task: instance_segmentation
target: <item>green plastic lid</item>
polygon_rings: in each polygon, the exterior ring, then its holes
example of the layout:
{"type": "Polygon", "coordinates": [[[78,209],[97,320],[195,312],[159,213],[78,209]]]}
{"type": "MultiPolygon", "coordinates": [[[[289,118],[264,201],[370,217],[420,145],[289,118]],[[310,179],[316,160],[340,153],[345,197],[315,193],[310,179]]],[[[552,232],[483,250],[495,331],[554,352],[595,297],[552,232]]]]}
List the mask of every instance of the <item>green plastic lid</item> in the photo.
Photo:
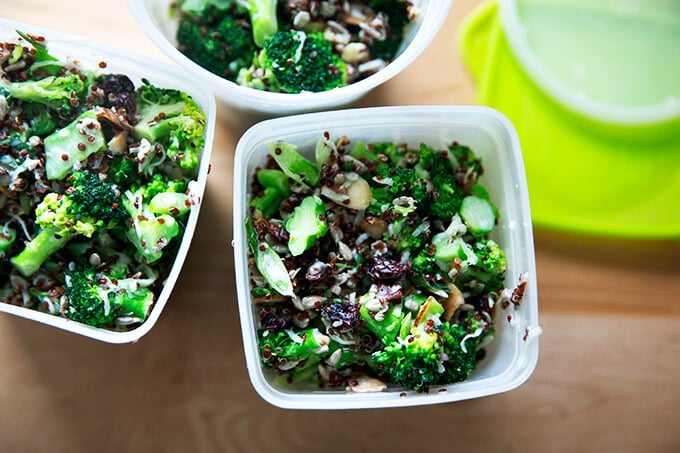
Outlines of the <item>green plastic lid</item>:
{"type": "Polygon", "coordinates": [[[467,17],[460,35],[461,53],[477,84],[479,102],[496,108],[508,116],[518,130],[523,150],[533,216],[535,224],[583,232],[621,236],[659,238],[680,236],[680,58],[680,2],[673,0],[638,1],[532,0],[500,0],[487,3],[467,17]]]}

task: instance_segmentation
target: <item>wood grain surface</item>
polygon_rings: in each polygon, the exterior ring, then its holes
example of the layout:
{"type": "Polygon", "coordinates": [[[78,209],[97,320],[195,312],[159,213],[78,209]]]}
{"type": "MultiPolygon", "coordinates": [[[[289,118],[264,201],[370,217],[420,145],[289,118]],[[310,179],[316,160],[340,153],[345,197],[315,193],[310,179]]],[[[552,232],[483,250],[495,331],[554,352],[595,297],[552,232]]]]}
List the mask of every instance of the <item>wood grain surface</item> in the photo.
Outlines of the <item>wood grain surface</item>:
{"type": "MultiPolygon", "coordinates": [[[[680,450],[680,242],[609,240],[535,229],[540,316],[540,358],[534,374],[522,387],[507,393],[464,402],[402,409],[350,411],[287,411],[270,406],[255,393],[246,374],[236,300],[231,242],[232,159],[236,141],[252,120],[221,107],[210,176],[197,232],[175,292],[154,329],[134,345],[107,345],[8,315],[0,315],[0,452],[62,452],[383,451],[471,451],[538,452],[567,451],[670,452],[680,450]]],[[[458,56],[457,35],[462,18],[480,2],[455,0],[449,16],[430,48],[406,71],[358,103],[362,105],[435,104],[474,104],[474,87],[458,56]]],[[[123,0],[0,0],[3,17],[84,36],[157,59],[168,61],[140,29],[123,0]]]]}

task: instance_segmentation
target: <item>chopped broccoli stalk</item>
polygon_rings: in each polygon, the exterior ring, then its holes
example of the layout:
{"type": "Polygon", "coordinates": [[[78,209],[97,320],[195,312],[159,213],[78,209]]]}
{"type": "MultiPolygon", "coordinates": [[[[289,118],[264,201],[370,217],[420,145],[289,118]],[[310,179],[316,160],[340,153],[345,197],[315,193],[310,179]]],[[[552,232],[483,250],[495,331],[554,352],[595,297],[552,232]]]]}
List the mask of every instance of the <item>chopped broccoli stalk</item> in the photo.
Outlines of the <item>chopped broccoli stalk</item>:
{"type": "Polygon", "coordinates": [[[257,173],[257,180],[264,188],[274,188],[283,195],[287,197],[291,194],[290,184],[288,176],[283,171],[274,169],[260,169],[257,173]]]}
{"type": "Polygon", "coordinates": [[[14,98],[29,102],[34,102],[48,107],[59,113],[63,118],[70,118],[79,111],[82,100],[87,92],[89,84],[84,81],[79,74],[67,73],[62,76],[50,76],[37,80],[32,80],[20,82],[12,82],[2,86],[5,90],[14,98]]]}
{"type": "Polygon", "coordinates": [[[267,144],[269,152],[281,169],[290,179],[301,184],[305,184],[313,187],[319,184],[320,177],[320,170],[316,165],[301,155],[297,150],[297,145],[280,141],[267,144]]]}
{"type": "Polygon", "coordinates": [[[155,195],[149,203],[149,210],[155,214],[165,214],[177,217],[187,214],[190,210],[190,205],[188,201],[188,197],[185,193],[171,192],[163,192],[155,195]]]}
{"type": "Polygon", "coordinates": [[[17,255],[11,258],[11,262],[17,270],[18,270],[25,276],[29,276],[36,272],[45,261],[54,253],[65,245],[72,237],[68,234],[63,235],[51,229],[43,229],[29,242],[26,245],[23,251],[17,255]]]}
{"type": "Polygon", "coordinates": [[[261,48],[265,45],[266,40],[278,31],[277,6],[277,0],[247,0],[247,5],[251,23],[253,39],[256,45],[261,48]]]}
{"type": "Polygon", "coordinates": [[[127,213],[119,205],[119,199],[112,185],[103,181],[96,175],[87,171],[75,171],[70,179],[71,186],[65,195],[50,192],[36,208],[36,224],[41,227],[41,231],[25,247],[23,251],[11,259],[13,265],[23,274],[27,276],[36,272],[47,258],[63,246],[72,238],[79,235],[91,237],[97,232],[117,226],[127,220],[127,213]]]}
{"type": "Polygon", "coordinates": [[[250,205],[261,213],[264,218],[269,219],[278,212],[281,204],[286,198],[279,190],[271,187],[266,187],[262,196],[253,198],[250,203],[250,205]]]}
{"type": "Polygon", "coordinates": [[[298,332],[286,331],[270,332],[266,331],[264,332],[259,345],[264,365],[268,367],[275,367],[279,364],[289,366],[291,362],[299,362],[306,360],[315,355],[319,355],[328,352],[329,348],[330,338],[320,332],[319,328],[310,328],[298,332]]]}
{"type": "Polygon", "coordinates": [[[241,68],[249,66],[257,49],[250,29],[242,25],[242,21],[231,15],[216,14],[209,8],[198,13],[180,15],[176,37],[179,50],[190,59],[199,65],[215,74],[233,81],[241,68]]]}
{"type": "MultiPolygon", "coordinates": [[[[154,213],[150,208],[148,199],[145,195],[145,187],[133,191],[127,190],[122,197],[122,203],[130,217],[130,225],[126,232],[126,236],[137,249],[137,256],[139,260],[148,263],[152,263],[160,259],[164,250],[173,238],[180,234],[180,226],[172,215],[154,213]]],[[[156,194],[153,199],[160,195],[156,194]]]]}
{"type": "Polygon", "coordinates": [[[225,10],[229,8],[233,5],[236,0],[182,0],[180,9],[184,12],[197,14],[202,13],[209,7],[213,6],[217,9],[221,10],[225,10]]]}
{"type": "Polygon", "coordinates": [[[328,227],[325,218],[325,205],[322,199],[315,195],[305,197],[300,205],[295,208],[290,218],[286,221],[285,228],[289,233],[288,248],[293,256],[297,256],[302,254],[314,244],[317,239],[325,235],[328,231],[328,227]]]}
{"type": "Polygon", "coordinates": [[[253,225],[250,217],[246,217],[245,223],[248,245],[250,251],[254,257],[255,263],[257,268],[269,286],[278,293],[285,296],[295,296],[291,279],[287,269],[281,258],[275,250],[271,248],[266,241],[260,241],[253,225]]]}
{"type": "Polygon", "coordinates": [[[399,333],[403,315],[402,304],[387,304],[383,305],[374,295],[368,293],[359,298],[360,308],[360,318],[365,324],[366,328],[375,334],[377,338],[385,344],[392,343],[399,333]]]}
{"type": "Polygon", "coordinates": [[[140,322],[146,319],[154,300],[154,293],[147,287],[151,282],[134,278],[118,279],[96,271],[93,266],[73,263],[65,274],[65,294],[68,300],[66,316],[73,320],[97,327],[113,324],[118,317],[127,316],[138,318],[140,322]]]}
{"type": "Polygon", "coordinates": [[[288,93],[313,92],[320,92],[347,85],[348,80],[347,65],[333,51],[332,44],[324,38],[323,34],[319,32],[306,33],[299,30],[289,30],[276,33],[264,42],[264,47],[256,55],[250,68],[243,68],[239,73],[237,82],[242,85],[257,89],[288,93]]]}
{"type": "Polygon", "coordinates": [[[102,151],[107,147],[101,124],[97,119],[94,110],[88,110],[79,116],[64,128],[55,131],[44,139],[45,157],[45,166],[47,178],[53,180],[63,179],[71,172],[75,164],[88,158],[91,154],[102,151]]]}
{"type": "Polygon", "coordinates": [[[172,89],[156,87],[147,80],[143,80],[143,84],[137,90],[138,98],[137,103],[139,116],[139,120],[135,127],[134,136],[139,139],[144,138],[153,143],[159,143],[164,147],[167,157],[185,171],[193,171],[199,164],[199,153],[204,145],[205,115],[197,103],[187,94],[183,91],[172,89]]]}
{"type": "Polygon", "coordinates": [[[462,201],[460,208],[460,215],[470,232],[477,236],[483,236],[490,233],[495,226],[496,220],[495,210],[490,201],[476,196],[467,196],[462,201]]]}

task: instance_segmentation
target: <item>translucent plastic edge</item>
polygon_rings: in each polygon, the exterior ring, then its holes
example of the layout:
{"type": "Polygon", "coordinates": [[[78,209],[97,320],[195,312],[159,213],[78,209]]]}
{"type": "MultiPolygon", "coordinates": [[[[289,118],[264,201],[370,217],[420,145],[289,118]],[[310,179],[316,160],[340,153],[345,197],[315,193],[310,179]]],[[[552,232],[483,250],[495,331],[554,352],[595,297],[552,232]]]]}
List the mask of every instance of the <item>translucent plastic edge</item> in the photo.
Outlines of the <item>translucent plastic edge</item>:
{"type": "Polygon", "coordinates": [[[214,96],[206,87],[193,83],[191,77],[182,69],[162,63],[144,56],[98,43],[86,38],[14,21],[0,19],[0,30],[19,30],[46,37],[49,50],[50,42],[58,42],[73,49],[73,54],[66,55],[61,53],[54,55],[63,58],[69,57],[75,59],[88,50],[96,51],[101,60],[106,60],[110,70],[124,67],[127,74],[146,78],[160,85],[180,89],[188,93],[202,108],[206,117],[205,146],[201,154],[195,193],[199,196],[200,202],[192,208],[187,221],[185,232],[176,257],[165,283],[147,319],[138,327],[128,331],[117,331],[89,326],[64,318],[30,308],[0,303],[0,311],[107,343],[118,344],[135,342],[150,331],[160,316],[173,290],[184,263],[194,235],[205,191],[214,135],[214,130],[216,119],[216,105],[214,96]],[[144,73],[132,68],[144,68],[144,73]]]}
{"type": "Polygon", "coordinates": [[[670,103],[662,103],[654,105],[633,107],[605,103],[582,97],[575,91],[556,79],[531,49],[524,32],[524,28],[520,19],[516,0],[497,0],[499,4],[499,13],[501,25],[510,48],[528,75],[542,89],[561,104],[571,110],[585,116],[608,123],[617,123],[625,125],[644,125],[672,121],[680,118],[680,100],[670,103]]]}
{"type": "Polygon", "coordinates": [[[195,75],[211,85],[217,97],[227,103],[236,105],[241,108],[272,114],[280,114],[299,113],[349,103],[360,98],[374,88],[388,81],[410,65],[427,47],[437,34],[447,16],[453,0],[429,0],[421,13],[421,21],[413,39],[400,55],[383,69],[367,78],[343,87],[323,92],[295,94],[275,93],[244,87],[213,74],[198,65],[181,53],[163,34],[157,27],[145,1],[135,0],[126,0],[129,7],[147,35],[165,54],[178,64],[190,70],[195,75]]]}
{"type": "Polygon", "coordinates": [[[254,147],[264,141],[275,140],[277,136],[311,129],[315,130],[321,128],[320,124],[332,124],[334,128],[374,122],[381,127],[390,127],[390,120],[408,115],[425,118],[429,115],[449,115],[453,118],[470,114],[486,116],[489,122],[479,127],[494,135],[505,144],[504,151],[511,154],[509,160],[514,167],[516,189],[521,196],[517,204],[523,208],[519,216],[522,220],[518,233],[525,248],[523,257],[529,277],[523,307],[531,325],[539,335],[537,283],[532,225],[527,186],[519,142],[516,131],[508,119],[496,110],[487,107],[431,106],[399,106],[395,107],[376,107],[307,114],[269,120],[256,124],[246,131],[237,144],[234,160],[233,212],[234,252],[237,292],[246,364],[251,383],[258,394],[273,406],[289,409],[351,409],[401,407],[445,403],[492,395],[509,391],[523,384],[532,375],[538,360],[539,346],[537,337],[517,346],[512,364],[502,373],[472,382],[457,383],[448,387],[446,393],[418,394],[407,392],[408,398],[401,397],[399,392],[365,394],[317,392],[283,392],[273,387],[265,378],[259,356],[251,299],[248,293],[247,250],[243,220],[246,214],[246,204],[248,172],[248,163],[252,155],[262,153],[254,147]]]}

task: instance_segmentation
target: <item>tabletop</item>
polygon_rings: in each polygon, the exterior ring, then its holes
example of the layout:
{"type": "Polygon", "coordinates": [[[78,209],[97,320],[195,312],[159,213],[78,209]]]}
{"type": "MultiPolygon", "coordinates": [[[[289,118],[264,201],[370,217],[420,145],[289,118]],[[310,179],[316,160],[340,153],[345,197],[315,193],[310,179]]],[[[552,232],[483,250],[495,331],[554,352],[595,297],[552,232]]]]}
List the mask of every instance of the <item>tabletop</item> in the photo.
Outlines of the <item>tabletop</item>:
{"type": "MultiPolygon", "coordinates": [[[[231,215],[233,152],[238,138],[250,124],[248,119],[220,106],[210,174],[196,234],[176,288],[156,326],[136,344],[109,345],[9,315],[0,315],[0,452],[89,452],[128,451],[151,452],[290,451],[376,451],[398,448],[402,451],[680,451],[680,389],[680,242],[609,239],[534,228],[540,320],[540,357],[534,373],[520,388],[501,394],[462,402],[398,409],[328,411],[283,410],[269,405],[254,392],[246,372],[235,292],[231,215]]],[[[475,0],[455,0],[446,21],[429,48],[407,70],[357,103],[362,106],[413,104],[475,104],[474,86],[459,57],[456,40],[461,20],[480,3],[475,0]]],[[[2,17],[79,35],[163,61],[168,61],[139,28],[124,0],[59,1],[41,0],[0,0],[2,17]]]]}

